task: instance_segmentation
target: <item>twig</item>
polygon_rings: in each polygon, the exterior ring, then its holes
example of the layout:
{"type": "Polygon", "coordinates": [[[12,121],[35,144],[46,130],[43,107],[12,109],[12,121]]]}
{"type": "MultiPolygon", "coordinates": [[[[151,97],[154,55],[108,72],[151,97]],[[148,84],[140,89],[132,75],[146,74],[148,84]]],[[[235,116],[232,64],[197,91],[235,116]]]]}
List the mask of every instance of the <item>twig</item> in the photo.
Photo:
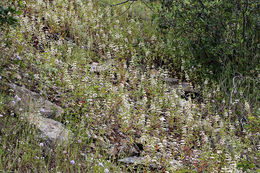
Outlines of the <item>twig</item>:
{"type": "MultiPolygon", "coordinates": [[[[123,12],[119,15],[115,17],[118,17],[122,15],[129,10],[132,4],[136,1],[138,0],[127,0],[122,2],[121,2],[117,4],[112,4],[112,5],[103,1],[102,2],[111,6],[112,7],[120,5],[127,3],[131,1],[131,2],[128,8],[123,12]]],[[[152,10],[149,6],[146,5],[146,6],[152,10]]]]}
{"type": "Polygon", "coordinates": [[[112,4],[105,2],[107,1],[99,0],[100,1],[104,4],[108,5],[112,7],[124,4],[130,1],[138,1],[136,0],[128,0],[121,2],[117,4],[112,4]]]}
{"type": "Polygon", "coordinates": [[[113,8],[113,6],[117,6],[123,4],[124,4],[130,1],[136,1],[134,0],[128,0],[121,2],[117,4],[111,5],[113,8]]]}
{"type": "Polygon", "coordinates": [[[144,1],[143,3],[144,3],[147,8],[149,8],[153,13],[154,11],[154,9],[147,4],[148,3],[144,1]]]}
{"type": "MultiPolygon", "coordinates": [[[[128,8],[123,12],[117,16],[115,17],[118,17],[122,15],[129,10],[131,6],[134,2],[135,1],[137,0],[132,0],[132,1],[128,8]]],[[[127,0],[129,1],[131,0],[127,0]]],[[[121,4],[122,4],[122,3],[121,2],[121,4]]]]}

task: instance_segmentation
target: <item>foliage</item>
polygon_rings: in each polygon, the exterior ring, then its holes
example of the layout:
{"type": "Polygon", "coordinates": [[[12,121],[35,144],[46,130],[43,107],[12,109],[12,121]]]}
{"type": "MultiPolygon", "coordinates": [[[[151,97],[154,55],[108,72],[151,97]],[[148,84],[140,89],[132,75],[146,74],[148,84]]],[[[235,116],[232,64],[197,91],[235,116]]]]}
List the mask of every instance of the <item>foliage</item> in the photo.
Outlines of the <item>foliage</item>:
{"type": "MultiPolygon", "coordinates": [[[[1,1],[0,6],[0,28],[5,27],[5,25],[16,26],[18,22],[17,17],[16,19],[15,15],[19,15],[23,13],[19,10],[19,7],[15,7],[14,5],[10,4],[9,4],[6,6],[1,1]]],[[[21,1],[18,1],[18,5],[21,6],[21,1]]]]}
{"type": "Polygon", "coordinates": [[[247,171],[250,167],[251,169],[255,167],[255,165],[254,164],[249,162],[250,161],[244,160],[240,161],[238,164],[238,168],[242,168],[243,171],[247,171]]]}
{"type": "MultiPolygon", "coordinates": [[[[175,55],[175,57],[180,58],[185,62],[185,66],[189,69],[193,66],[195,67],[202,66],[198,72],[206,73],[212,78],[219,79],[221,73],[225,73],[226,69],[231,66],[231,74],[234,75],[237,73],[244,75],[256,76],[259,69],[259,54],[257,54],[257,49],[259,42],[259,32],[260,27],[259,18],[259,5],[257,1],[239,0],[224,1],[214,0],[187,0],[183,1],[173,0],[162,0],[158,9],[158,13],[154,14],[154,18],[158,23],[159,30],[166,36],[169,47],[175,55]]],[[[173,61],[175,60],[168,59],[164,61],[173,61]]]]}
{"type": "MultiPolygon", "coordinates": [[[[213,0],[187,0],[183,1],[173,0],[163,0],[156,3],[151,3],[157,11],[153,14],[153,20],[157,22],[157,27],[165,42],[164,52],[161,58],[168,65],[168,69],[176,71],[177,67],[185,80],[190,80],[204,88],[212,88],[212,92],[217,87],[222,92],[220,100],[225,100],[230,109],[235,101],[248,101],[253,113],[259,108],[260,98],[259,96],[260,84],[259,72],[260,68],[260,59],[258,50],[259,44],[259,32],[260,28],[259,17],[259,5],[258,1],[238,0],[225,1],[213,0]],[[211,83],[206,86],[203,83],[211,83]]],[[[248,118],[243,116],[244,107],[238,107],[234,110],[236,113],[232,120],[237,120],[241,122],[248,122],[248,118]]],[[[212,99],[216,100],[220,97],[215,95],[212,99]]]]}

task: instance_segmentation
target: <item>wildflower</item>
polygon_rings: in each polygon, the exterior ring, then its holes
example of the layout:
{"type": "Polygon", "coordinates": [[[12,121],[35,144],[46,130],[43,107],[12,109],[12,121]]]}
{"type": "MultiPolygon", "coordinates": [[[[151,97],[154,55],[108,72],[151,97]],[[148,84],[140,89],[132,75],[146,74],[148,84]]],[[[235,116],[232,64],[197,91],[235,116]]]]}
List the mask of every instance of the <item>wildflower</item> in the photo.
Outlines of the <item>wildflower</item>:
{"type": "Polygon", "coordinates": [[[153,35],[151,38],[152,41],[155,41],[156,40],[156,36],[153,35]]]}
{"type": "Polygon", "coordinates": [[[246,111],[250,112],[250,106],[248,102],[246,100],[245,103],[245,107],[246,111]]]}
{"type": "Polygon", "coordinates": [[[41,143],[39,144],[41,148],[42,147],[44,146],[44,143],[41,143]]]}
{"type": "Polygon", "coordinates": [[[69,162],[73,165],[76,163],[74,162],[76,161],[72,160],[69,162]]]}
{"type": "Polygon", "coordinates": [[[97,66],[95,65],[93,65],[91,69],[92,72],[97,70],[97,66]]]}
{"type": "Polygon", "coordinates": [[[46,111],[44,110],[46,109],[42,108],[41,107],[40,112],[44,113],[46,111]]]}
{"type": "Polygon", "coordinates": [[[34,78],[37,79],[39,79],[39,74],[34,74],[34,78]]]}
{"type": "Polygon", "coordinates": [[[165,119],[166,118],[162,117],[161,116],[160,121],[164,122],[162,121],[165,121],[165,119]]]}
{"type": "Polygon", "coordinates": [[[217,150],[217,153],[220,154],[223,152],[221,150],[217,150]]]}
{"type": "Polygon", "coordinates": [[[151,51],[148,51],[144,53],[146,54],[144,55],[149,56],[150,52],[151,51]]]}
{"type": "Polygon", "coordinates": [[[17,101],[21,101],[21,98],[20,97],[16,95],[15,97],[17,101]]]}
{"type": "Polygon", "coordinates": [[[185,102],[184,100],[180,100],[180,103],[181,107],[184,107],[186,103],[185,102]]]}
{"type": "Polygon", "coordinates": [[[0,118],[4,117],[2,116],[4,115],[0,114],[0,118]]]}
{"type": "Polygon", "coordinates": [[[116,40],[117,39],[121,38],[121,35],[117,33],[115,36],[116,40]]]}
{"type": "Polygon", "coordinates": [[[235,101],[236,105],[239,101],[239,99],[236,99],[235,101]]]}
{"type": "Polygon", "coordinates": [[[109,173],[109,169],[105,169],[104,171],[105,173],[109,173]]]}
{"type": "Polygon", "coordinates": [[[105,167],[104,166],[102,162],[100,162],[97,164],[101,167],[105,167]]]}
{"type": "Polygon", "coordinates": [[[137,45],[140,47],[144,47],[144,43],[142,42],[141,42],[137,45]]]}
{"type": "Polygon", "coordinates": [[[0,82],[2,78],[2,77],[1,75],[0,78],[0,82]]]}
{"type": "Polygon", "coordinates": [[[17,59],[20,60],[21,60],[21,58],[18,54],[17,59]]]}

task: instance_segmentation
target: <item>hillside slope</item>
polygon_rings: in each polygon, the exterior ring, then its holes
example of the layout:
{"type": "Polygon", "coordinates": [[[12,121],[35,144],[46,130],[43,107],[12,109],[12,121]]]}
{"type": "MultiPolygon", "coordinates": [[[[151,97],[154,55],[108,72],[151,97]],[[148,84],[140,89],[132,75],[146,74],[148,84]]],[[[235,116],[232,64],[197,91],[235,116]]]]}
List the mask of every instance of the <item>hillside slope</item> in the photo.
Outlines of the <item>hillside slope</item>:
{"type": "MultiPolygon", "coordinates": [[[[223,94],[216,88],[215,92],[205,87],[200,91],[204,98],[200,101],[186,97],[182,81],[177,79],[180,72],[176,69],[176,80],[180,87],[170,85],[165,79],[173,79],[165,68],[155,67],[148,59],[156,59],[163,50],[163,41],[151,22],[143,20],[136,12],[122,14],[127,8],[128,3],[114,8],[94,0],[86,1],[77,0],[73,1],[62,0],[48,1],[29,1],[25,0],[23,6],[23,14],[19,16],[20,27],[15,28],[6,28],[1,30],[0,41],[0,78],[0,128],[0,170],[7,171],[30,172],[87,172],[134,172],[231,172],[254,171],[259,170],[258,162],[259,158],[258,148],[259,144],[259,125],[258,112],[253,111],[246,100],[233,100],[231,105],[225,102],[223,94]],[[7,83],[14,83],[39,94],[44,98],[61,107],[65,110],[62,116],[53,119],[60,122],[73,132],[76,136],[69,146],[64,147],[56,145],[49,153],[42,149],[42,142],[35,138],[35,128],[15,114],[8,104],[14,93],[8,87],[7,83]],[[135,155],[143,163],[127,164],[118,161],[135,155]],[[236,110],[240,108],[242,115],[238,122],[236,110]]],[[[192,84],[188,80],[185,84],[194,90],[192,84]]],[[[145,8],[139,3],[140,8],[145,8]]]]}

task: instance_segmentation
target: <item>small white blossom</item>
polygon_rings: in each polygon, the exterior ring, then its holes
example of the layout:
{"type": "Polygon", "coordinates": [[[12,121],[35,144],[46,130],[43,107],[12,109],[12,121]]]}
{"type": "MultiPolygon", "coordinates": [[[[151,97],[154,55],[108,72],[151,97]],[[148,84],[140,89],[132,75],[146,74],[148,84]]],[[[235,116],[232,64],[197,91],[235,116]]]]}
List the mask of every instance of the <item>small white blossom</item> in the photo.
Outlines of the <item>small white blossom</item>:
{"type": "Polygon", "coordinates": [[[42,147],[44,146],[44,143],[41,143],[39,144],[41,148],[42,147]]]}
{"type": "Polygon", "coordinates": [[[100,162],[97,164],[101,167],[105,167],[104,166],[102,162],[100,162]]]}
{"type": "Polygon", "coordinates": [[[109,169],[105,169],[104,171],[105,173],[109,173],[109,169]]]}
{"type": "Polygon", "coordinates": [[[4,115],[0,114],[0,118],[4,117],[2,116],[4,115]]]}
{"type": "Polygon", "coordinates": [[[161,116],[160,121],[165,121],[165,119],[166,118],[162,117],[161,116]]]}
{"type": "Polygon", "coordinates": [[[34,74],[34,78],[37,79],[39,79],[39,74],[34,74]]]}
{"type": "Polygon", "coordinates": [[[217,153],[220,154],[223,152],[221,150],[217,150],[217,153]]]}
{"type": "Polygon", "coordinates": [[[184,100],[180,100],[180,103],[181,107],[184,107],[186,103],[184,100]]]}
{"type": "Polygon", "coordinates": [[[248,102],[246,100],[245,103],[245,107],[246,111],[250,112],[250,106],[248,102]]]}

